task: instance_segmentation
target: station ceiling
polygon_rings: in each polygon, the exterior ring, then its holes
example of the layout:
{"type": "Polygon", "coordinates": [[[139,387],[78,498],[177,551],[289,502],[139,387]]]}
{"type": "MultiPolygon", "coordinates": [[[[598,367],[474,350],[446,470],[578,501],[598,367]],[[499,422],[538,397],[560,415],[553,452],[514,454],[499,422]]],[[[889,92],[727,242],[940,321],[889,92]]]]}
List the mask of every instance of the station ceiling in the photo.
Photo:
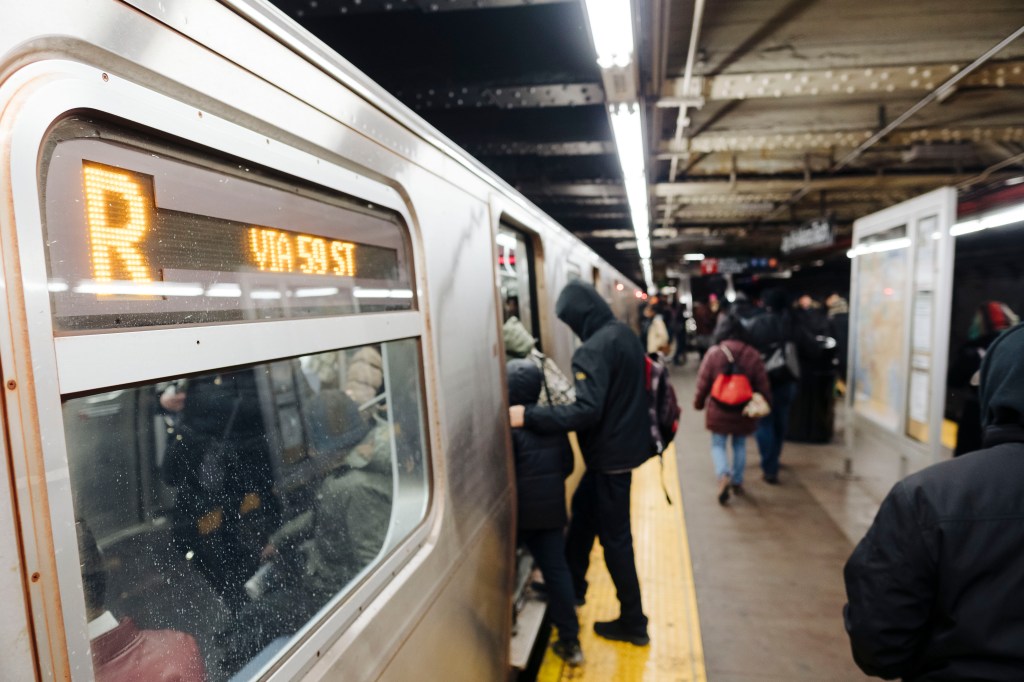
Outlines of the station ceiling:
{"type": "MultiPolygon", "coordinates": [[[[695,27],[694,0],[634,0],[638,96],[644,113],[655,281],[678,268],[684,253],[699,251],[711,256],[777,256],[782,235],[810,220],[827,217],[837,226],[840,246],[854,219],[949,183],[968,188],[1020,174],[1024,161],[1024,38],[1019,38],[963,79],[949,95],[926,105],[885,137],[857,153],[876,134],[1024,24],[1024,4],[1017,0],[915,0],[737,0],[707,3],[695,27]],[[693,28],[698,30],[689,91],[683,85],[693,28]]],[[[597,65],[582,0],[275,0],[276,5],[515,187],[625,273],[643,282],[620,169],[607,114],[606,83],[597,65]]]]}

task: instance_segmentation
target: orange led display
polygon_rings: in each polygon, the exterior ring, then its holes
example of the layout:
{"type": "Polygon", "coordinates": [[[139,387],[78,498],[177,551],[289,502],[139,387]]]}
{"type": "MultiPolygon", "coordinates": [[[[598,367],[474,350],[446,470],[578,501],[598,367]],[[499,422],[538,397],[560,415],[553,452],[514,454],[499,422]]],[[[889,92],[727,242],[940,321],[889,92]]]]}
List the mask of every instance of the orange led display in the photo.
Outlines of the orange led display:
{"type": "Polygon", "coordinates": [[[295,272],[323,275],[330,274],[349,277],[356,277],[355,256],[356,244],[262,227],[249,227],[248,238],[251,262],[261,271],[290,273],[295,272]]]}
{"type": "Polygon", "coordinates": [[[138,181],[133,174],[102,166],[85,164],[83,171],[93,279],[99,282],[109,282],[115,280],[115,272],[123,272],[134,282],[152,282],[148,261],[138,247],[152,225],[152,203],[143,184],[138,181]]]}
{"type": "Polygon", "coordinates": [[[89,256],[92,277],[95,282],[121,282],[148,283],[179,275],[167,274],[175,271],[252,272],[316,275],[330,277],[357,277],[357,269],[364,277],[385,278],[396,259],[393,250],[222,218],[209,216],[156,205],[157,177],[143,173],[83,160],[82,173],[85,202],[89,256]]]}

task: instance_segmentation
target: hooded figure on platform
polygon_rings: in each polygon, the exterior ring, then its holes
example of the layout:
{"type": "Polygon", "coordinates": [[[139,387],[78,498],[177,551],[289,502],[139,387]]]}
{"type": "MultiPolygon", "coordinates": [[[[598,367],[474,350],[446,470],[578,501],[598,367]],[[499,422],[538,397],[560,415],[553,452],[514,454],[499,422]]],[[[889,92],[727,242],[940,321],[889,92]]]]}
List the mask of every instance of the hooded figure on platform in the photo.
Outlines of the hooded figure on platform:
{"type": "Polygon", "coordinates": [[[844,570],[849,602],[843,612],[855,661],[866,673],[887,679],[922,680],[1024,680],[1024,552],[1019,551],[1024,544],[1024,325],[1018,325],[996,338],[985,357],[980,371],[980,398],[984,449],[931,466],[897,483],[885,499],[871,528],[852,554],[844,570]]]}
{"type": "Polygon", "coordinates": [[[645,645],[649,640],[635,565],[630,522],[631,470],[646,461],[652,453],[645,381],[645,353],[636,335],[624,324],[616,320],[608,304],[592,286],[577,280],[566,285],[556,302],[556,313],[584,342],[573,354],[572,367],[577,400],[572,405],[510,407],[510,420],[513,427],[525,426],[531,430],[544,433],[576,431],[587,468],[572,499],[572,518],[566,544],[566,553],[578,603],[584,600],[587,588],[586,573],[594,540],[600,538],[606,562],[620,601],[620,618],[595,624],[595,631],[602,637],[645,645]]]}

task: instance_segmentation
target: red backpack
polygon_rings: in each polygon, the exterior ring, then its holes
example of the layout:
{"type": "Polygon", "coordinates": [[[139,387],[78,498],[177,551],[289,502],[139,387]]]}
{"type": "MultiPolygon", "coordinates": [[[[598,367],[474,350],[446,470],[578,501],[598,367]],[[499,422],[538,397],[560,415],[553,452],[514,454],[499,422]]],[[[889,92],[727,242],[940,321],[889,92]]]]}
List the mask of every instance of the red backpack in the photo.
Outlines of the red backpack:
{"type": "Polygon", "coordinates": [[[725,343],[716,346],[727,356],[728,364],[723,372],[716,377],[711,389],[711,397],[719,407],[728,411],[741,412],[753,397],[753,390],[749,378],[742,373],[737,373],[735,366],[735,359],[725,343]]]}

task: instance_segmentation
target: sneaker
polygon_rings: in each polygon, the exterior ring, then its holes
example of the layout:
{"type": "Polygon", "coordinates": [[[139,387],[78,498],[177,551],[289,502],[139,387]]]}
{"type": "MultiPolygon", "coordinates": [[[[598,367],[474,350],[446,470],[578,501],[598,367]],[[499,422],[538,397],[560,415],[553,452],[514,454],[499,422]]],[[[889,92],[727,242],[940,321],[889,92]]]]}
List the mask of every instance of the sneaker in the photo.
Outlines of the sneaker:
{"type": "Polygon", "coordinates": [[[611,640],[628,642],[638,646],[645,646],[650,643],[650,639],[645,628],[641,630],[631,630],[622,624],[621,620],[612,620],[614,621],[595,622],[594,627],[595,633],[603,638],[611,640]]]}
{"type": "Polygon", "coordinates": [[[738,496],[741,496],[745,494],[745,489],[742,483],[732,484],[732,493],[738,496]]]}
{"type": "Polygon", "coordinates": [[[571,667],[576,667],[583,664],[585,660],[578,640],[575,639],[571,640],[558,640],[552,647],[553,652],[562,659],[571,667]]]}
{"type": "Polygon", "coordinates": [[[718,500],[721,505],[725,505],[729,499],[730,493],[730,482],[731,478],[729,474],[724,474],[719,478],[718,491],[718,500]]]}

